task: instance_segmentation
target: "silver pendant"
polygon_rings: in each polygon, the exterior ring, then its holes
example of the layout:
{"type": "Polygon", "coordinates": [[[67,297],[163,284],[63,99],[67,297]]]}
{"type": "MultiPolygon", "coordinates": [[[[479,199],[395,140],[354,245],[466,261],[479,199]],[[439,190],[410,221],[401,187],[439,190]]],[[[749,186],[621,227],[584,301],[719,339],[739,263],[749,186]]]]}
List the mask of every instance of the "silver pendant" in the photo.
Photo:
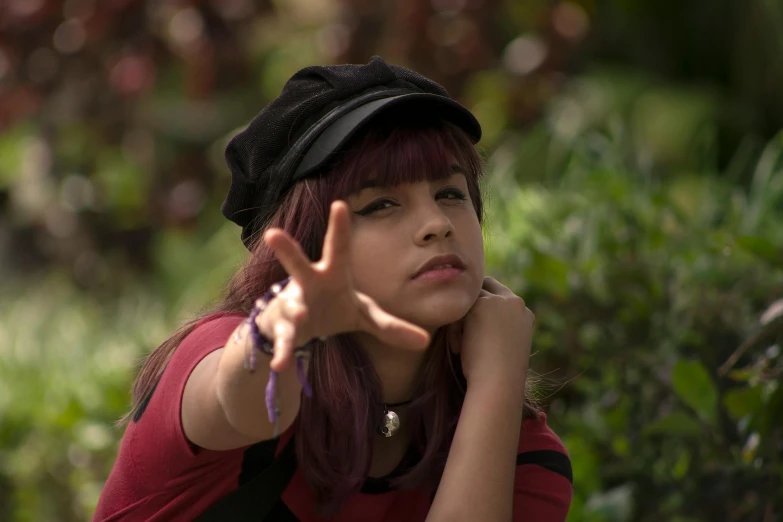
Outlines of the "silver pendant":
{"type": "Polygon", "coordinates": [[[400,421],[398,416],[395,412],[390,410],[386,410],[384,418],[383,426],[380,432],[387,438],[392,436],[399,430],[400,426],[400,421]]]}

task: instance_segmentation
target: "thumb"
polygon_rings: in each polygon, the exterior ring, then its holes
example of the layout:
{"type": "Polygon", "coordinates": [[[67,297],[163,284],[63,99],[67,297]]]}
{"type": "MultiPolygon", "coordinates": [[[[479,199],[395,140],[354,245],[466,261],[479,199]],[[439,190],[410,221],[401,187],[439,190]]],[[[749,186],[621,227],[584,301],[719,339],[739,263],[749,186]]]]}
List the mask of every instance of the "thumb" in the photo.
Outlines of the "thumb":
{"type": "Polygon", "coordinates": [[[387,344],[407,349],[419,350],[426,349],[430,342],[430,334],[423,328],[387,313],[380,311],[381,317],[376,317],[375,326],[375,335],[382,341],[387,344]]]}
{"type": "Polygon", "coordinates": [[[426,348],[430,342],[430,334],[425,329],[386,312],[369,298],[363,304],[362,315],[365,319],[365,325],[363,329],[385,343],[397,347],[417,350],[426,348]]]}

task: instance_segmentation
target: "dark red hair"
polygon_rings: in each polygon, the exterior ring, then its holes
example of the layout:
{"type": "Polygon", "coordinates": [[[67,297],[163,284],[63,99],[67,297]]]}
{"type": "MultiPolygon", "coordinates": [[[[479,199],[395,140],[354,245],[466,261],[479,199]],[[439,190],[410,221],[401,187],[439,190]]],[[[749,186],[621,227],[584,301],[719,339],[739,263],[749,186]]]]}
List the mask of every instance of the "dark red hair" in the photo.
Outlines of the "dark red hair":
{"type": "MultiPolygon", "coordinates": [[[[483,200],[480,186],[483,164],[475,148],[463,131],[445,121],[410,118],[404,121],[398,118],[380,121],[339,155],[323,175],[301,181],[289,192],[268,226],[282,228],[294,237],[313,261],[320,259],[330,203],[356,192],[369,173],[385,184],[392,185],[445,178],[451,175],[451,166],[455,160],[466,172],[469,193],[480,223],[483,218],[483,200]]],[[[317,510],[323,514],[335,513],[349,496],[360,489],[369,472],[372,460],[374,432],[382,415],[382,395],[380,381],[366,354],[350,334],[342,334],[314,345],[308,378],[313,388],[313,398],[302,397],[296,428],[296,452],[307,480],[317,499],[317,510]]],[[[421,458],[403,474],[391,482],[396,488],[434,487],[442,474],[462,404],[466,385],[458,357],[450,353],[442,327],[434,336],[420,372],[415,399],[409,407],[414,446],[421,458]]],[[[214,309],[182,327],[147,358],[133,386],[131,411],[122,421],[133,416],[154,386],[172,353],[198,320],[207,315],[239,311],[249,313],[255,300],[273,283],[287,275],[272,253],[260,239],[262,230],[251,239],[252,254],[230,283],[226,296],[214,309]]],[[[525,409],[526,418],[538,412],[529,393],[525,409]]]]}

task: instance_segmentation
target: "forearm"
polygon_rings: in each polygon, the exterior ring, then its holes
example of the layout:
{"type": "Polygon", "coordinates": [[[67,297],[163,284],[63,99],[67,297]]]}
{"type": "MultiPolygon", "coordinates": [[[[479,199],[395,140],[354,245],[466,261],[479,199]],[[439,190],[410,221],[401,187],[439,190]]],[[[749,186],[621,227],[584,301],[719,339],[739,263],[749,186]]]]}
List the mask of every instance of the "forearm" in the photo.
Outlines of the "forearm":
{"type": "Polygon", "coordinates": [[[509,385],[498,381],[468,388],[454,438],[440,484],[427,518],[427,522],[458,521],[511,522],[512,515],[516,458],[523,410],[524,379],[509,385]]]}
{"type": "MultiPolygon", "coordinates": [[[[233,335],[222,351],[215,379],[215,392],[228,422],[240,433],[258,440],[273,438],[274,426],[269,422],[265,401],[265,393],[270,374],[270,356],[257,352],[255,372],[250,372],[244,368],[246,348],[245,344],[250,342],[247,332],[248,325],[242,324],[239,337],[244,341],[236,343],[233,335]]],[[[282,433],[292,424],[299,410],[301,386],[296,375],[295,365],[279,373],[277,383],[280,408],[279,428],[282,433]]]]}

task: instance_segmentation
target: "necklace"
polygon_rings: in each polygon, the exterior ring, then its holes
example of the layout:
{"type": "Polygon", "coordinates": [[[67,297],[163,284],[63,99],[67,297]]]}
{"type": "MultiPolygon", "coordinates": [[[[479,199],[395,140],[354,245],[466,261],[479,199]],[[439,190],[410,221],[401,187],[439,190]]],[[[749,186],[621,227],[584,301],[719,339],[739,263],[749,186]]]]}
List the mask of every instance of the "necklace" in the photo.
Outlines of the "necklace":
{"type": "Polygon", "coordinates": [[[379,432],[381,434],[388,438],[393,436],[400,428],[400,422],[399,417],[396,412],[391,409],[397,407],[404,406],[411,403],[412,399],[407,401],[389,404],[384,403],[384,415],[379,432]]]}

